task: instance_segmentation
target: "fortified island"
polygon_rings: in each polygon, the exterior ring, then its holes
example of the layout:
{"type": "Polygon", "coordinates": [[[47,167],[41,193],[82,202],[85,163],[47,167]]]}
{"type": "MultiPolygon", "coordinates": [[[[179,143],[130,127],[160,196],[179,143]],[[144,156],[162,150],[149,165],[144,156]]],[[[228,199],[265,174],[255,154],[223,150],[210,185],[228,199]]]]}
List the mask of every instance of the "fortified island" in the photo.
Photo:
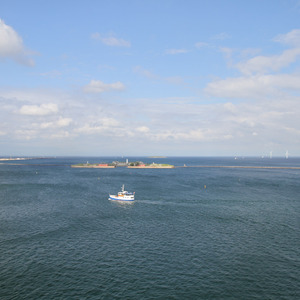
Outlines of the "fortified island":
{"type": "Polygon", "coordinates": [[[72,168],[114,168],[118,167],[137,168],[135,169],[142,168],[163,169],[168,169],[176,167],[174,165],[166,164],[158,164],[153,162],[152,164],[146,164],[140,161],[133,162],[129,162],[127,158],[126,162],[113,161],[112,163],[97,163],[91,164],[87,162],[87,163],[78,164],[74,165],[71,165],[72,168]]]}

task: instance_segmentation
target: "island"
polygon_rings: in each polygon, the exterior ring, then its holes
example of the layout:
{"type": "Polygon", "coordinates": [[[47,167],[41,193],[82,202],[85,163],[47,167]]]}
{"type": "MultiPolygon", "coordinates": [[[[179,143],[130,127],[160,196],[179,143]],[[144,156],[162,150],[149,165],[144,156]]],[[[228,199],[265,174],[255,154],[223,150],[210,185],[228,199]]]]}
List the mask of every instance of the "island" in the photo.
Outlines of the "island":
{"type": "Polygon", "coordinates": [[[150,164],[138,164],[136,165],[132,164],[132,165],[130,164],[126,167],[129,168],[143,168],[160,169],[166,169],[175,168],[175,166],[174,165],[166,164],[161,164],[154,163],[150,164]]]}
{"type": "Polygon", "coordinates": [[[79,164],[71,165],[72,168],[114,168],[117,166],[110,164],[104,164],[106,163],[102,164],[92,164],[86,163],[84,164],[83,163],[79,164]]]}
{"type": "Polygon", "coordinates": [[[175,166],[174,165],[166,164],[158,164],[156,163],[146,164],[140,161],[133,162],[129,162],[127,159],[126,162],[113,161],[112,163],[95,163],[91,164],[87,162],[88,163],[83,163],[72,165],[70,166],[73,168],[114,168],[118,167],[137,168],[141,168],[162,169],[166,169],[175,168],[175,166]]]}

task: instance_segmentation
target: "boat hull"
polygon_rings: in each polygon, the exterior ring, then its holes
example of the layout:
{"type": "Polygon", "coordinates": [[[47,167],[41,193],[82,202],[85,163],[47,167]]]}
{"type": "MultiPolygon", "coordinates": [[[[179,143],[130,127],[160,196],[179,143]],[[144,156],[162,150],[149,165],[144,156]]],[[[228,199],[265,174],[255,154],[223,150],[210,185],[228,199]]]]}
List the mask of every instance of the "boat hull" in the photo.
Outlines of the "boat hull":
{"type": "Polygon", "coordinates": [[[119,197],[114,195],[110,195],[109,198],[109,200],[114,201],[134,201],[134,197],[119,197]]]}

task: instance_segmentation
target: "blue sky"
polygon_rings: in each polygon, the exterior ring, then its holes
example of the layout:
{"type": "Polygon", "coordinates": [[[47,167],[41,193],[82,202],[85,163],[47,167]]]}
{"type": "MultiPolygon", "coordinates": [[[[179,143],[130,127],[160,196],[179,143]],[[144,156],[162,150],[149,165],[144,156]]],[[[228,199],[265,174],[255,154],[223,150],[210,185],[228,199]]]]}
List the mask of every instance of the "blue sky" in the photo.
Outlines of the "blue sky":
{"type": "Polygon", "coordinates": [[[300,4],[299,0],[207,1],[196,0],[88,1],[12,1],[0,1],[0,155],[190,155],[203,156],[226,155],[263,155],[284,156],[287,149],[291,156],[300,156],[300,4]]]}

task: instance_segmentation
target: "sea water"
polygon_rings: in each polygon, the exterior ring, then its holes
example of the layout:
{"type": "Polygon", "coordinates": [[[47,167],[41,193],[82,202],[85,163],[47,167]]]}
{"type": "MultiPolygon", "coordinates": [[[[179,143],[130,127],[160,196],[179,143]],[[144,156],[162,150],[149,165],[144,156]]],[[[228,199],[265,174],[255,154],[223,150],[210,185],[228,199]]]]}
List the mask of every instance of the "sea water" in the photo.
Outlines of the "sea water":
{"type": "Polygon", "coordinates": [[[113,169],[76,169],[69,166],[76,163],[110,162],[124,158],[73,158],[61,158],[51,159],[36,159],[0,164],[0,299],[300,299],[300,293],[300,169],[220,168],[216,166],[243,166],[300,167],[300,159],[222,158],[127,158],[131,161],[141,160],[145,162],[168,163],[185,167],[170,169],[129,169],[120,167],[113,169]],[[135,191],[135,203],[110,202],[107,195],[119,192],[123,183],[127,191],[135,191]],[[203,168],[194,166],[208,166],[203,168]]]}

